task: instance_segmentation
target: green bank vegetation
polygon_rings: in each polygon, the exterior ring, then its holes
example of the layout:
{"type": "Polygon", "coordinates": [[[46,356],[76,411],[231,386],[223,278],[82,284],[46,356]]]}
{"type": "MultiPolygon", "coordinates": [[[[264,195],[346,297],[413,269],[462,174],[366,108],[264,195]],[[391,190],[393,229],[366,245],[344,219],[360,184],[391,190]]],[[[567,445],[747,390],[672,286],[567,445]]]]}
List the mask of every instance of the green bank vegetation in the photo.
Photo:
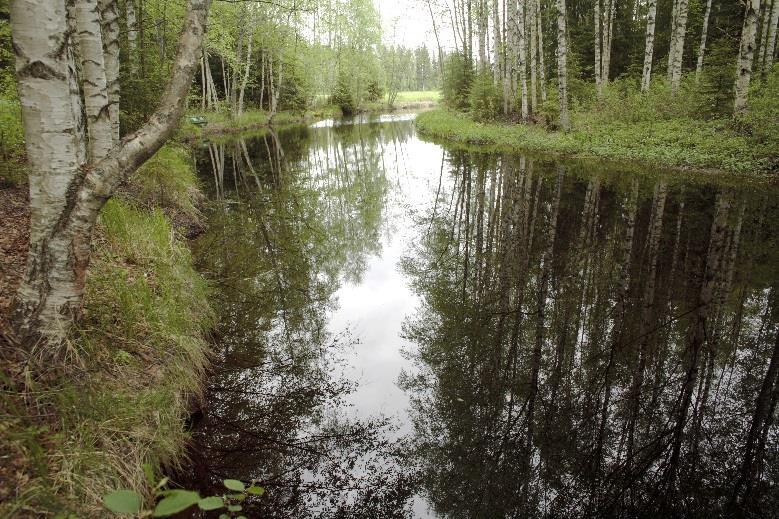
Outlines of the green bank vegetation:
{"type": "Polygon", "coordinates": [[[178,235],[166,213],[192,221],[198,217],[197,202],[200,196],[191,162],[182,148],[172,147],[163,149],[140,170],[125,194],[108,202],[100,215],[86,285],[83,315],[64,353],[66,361],[35,380],[25,376],[24,364],[8,366],[0,395],[3,418],[0,425],[0,447],[4,465],[0,517],[34,517],[50,515],[106,516],[101,501],[110,490],[125,486],[151,499],[143,467],[175,467],[187,438],[184,423],[193,399],[199,395],[209,352],[205,334],[213,320],[205,281],[193,268],[190,250],[178,235]]]}
{"type": "Polygon", "coordinates": [[[727,117],[704,119],[696,117],[696,100],[693,96],[681,97],[673,95],[667,85],[659,81],[649,94],[642,94],[621,83],[613,84],[600,102],[591,106],[584,105],[571,111],[571,131],[565,132],[555,127],[553,114],[546,120],[547,112],[539,114],[538,124],[518,124],[498,118],[485,121],[474,111],[467,112],[450,109],[439,109],[420,114],[416,124],[423,135],[460,143],[487,145],[501,149],[556,153],[571,156],[629,160],[657,166],[699,169],[714,169],[747,174],[766,174],[776,169],[779,158],[779,103],[779,69],[762,82],[753,85],[752,110],[738,120],[727,117]]]}

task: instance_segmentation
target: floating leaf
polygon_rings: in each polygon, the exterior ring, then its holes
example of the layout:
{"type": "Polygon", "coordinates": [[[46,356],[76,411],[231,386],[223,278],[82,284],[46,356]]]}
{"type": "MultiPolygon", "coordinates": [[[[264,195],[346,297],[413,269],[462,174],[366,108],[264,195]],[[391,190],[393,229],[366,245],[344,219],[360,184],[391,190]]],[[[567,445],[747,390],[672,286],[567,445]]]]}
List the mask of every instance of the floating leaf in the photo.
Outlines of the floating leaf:
{"type": "Polygon", "coordinates": [[[224,507],[224,502],[222,498],[218,496],[212,496],[201,499],[198,503],[199,508],[206,511],[215,510],[224,507]]]}
{"type": "Polygon", "coordinates": [[[163,499],[157,505],[153,513],[153,517],[164,517],[169,516],[184,510],[198,503],[201,499],[197,492],[182,490],[173,490],[163,499]]]}
{"type": "Polygon", "coordinates": [[[238,480],[231,479],[227,479],[223,481],[225,487],[230,490],[241,492],[245,491],[245,487],[244,483],[238,480]]]}
{"type": "Polygon", "coordinates": [[[251,495],[255,495],[260,496],[264,494],[266,490],[262,487],[254,485],[252,485],[247,489],[247,493],[251,495]]]}
{"type": "Polygon", "coordinates": [[[133,491],[129,490],[117,490],[104,496],[103,501],[106,508],[115,513],[120,514],[136,514],[140,512],[142,505],[142,500],[140,495],[133,491]]]}

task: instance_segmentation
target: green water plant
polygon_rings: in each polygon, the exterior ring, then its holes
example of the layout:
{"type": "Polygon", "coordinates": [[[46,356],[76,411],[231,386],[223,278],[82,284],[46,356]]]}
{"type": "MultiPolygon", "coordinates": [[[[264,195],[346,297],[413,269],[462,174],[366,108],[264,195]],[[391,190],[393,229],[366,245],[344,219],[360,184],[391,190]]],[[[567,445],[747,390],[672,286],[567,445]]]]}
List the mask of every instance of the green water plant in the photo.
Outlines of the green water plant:
{"type": "MultiPolygon", "coordinates": [[[[144,497],[134,490],[124,489],[119,489],[106,494],[103,499],[103,504],[107,510],[121,516],[129,515],[143,517],[169,517],[196,506],[203,511],[225,510],[220,514],[219,519],[244,519],[242,502],[250,496],[262,496],[265,491],[263,487],[256,485],[253,480],[248,486],[242,481],[234,479],[226,479],[222,481],[226,490],[223,494],[203,497],[197,492],[184,489],[168,489],[169,478],[165,477],[151,485],[151,493],[154,498],[154,508],[144,508],[144,497]]],[[[148,465],[145,470],[150,480],[154,482],[153,475],[148,465]]]]}

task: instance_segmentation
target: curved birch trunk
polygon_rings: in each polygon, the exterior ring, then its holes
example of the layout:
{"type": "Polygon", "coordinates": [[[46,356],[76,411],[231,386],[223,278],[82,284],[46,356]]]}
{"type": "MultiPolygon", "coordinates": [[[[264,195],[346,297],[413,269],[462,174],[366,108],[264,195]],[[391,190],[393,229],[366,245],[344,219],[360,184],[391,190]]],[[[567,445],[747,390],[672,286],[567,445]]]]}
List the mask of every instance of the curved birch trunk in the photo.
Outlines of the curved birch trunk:
{"type": "Polygon", "coordinates": [[[702,71],[707,40],[707,32],[712,4],[712,0],[707,0],[707,4],[704,16],[701,38],[697,60],[696,69],[696,77],[695,75],[696,82],[699,81],[700,75],[702,71]]]}
{"type": "Polygon", "coordinates": [[[748,93],[752,72],[752,68],[757,28],[758,15],[760,7],[760,0],[748,0],[745,10],[744,20],[741,38],[735,87],[734,114],[747,112],[748,93]]]}
{"type": "Polygon", "coordinates": [[[560,114],[560,123],[562,128],[566,131],[570,129],[570,120],[568,110],[567,87],[567,72],[566,15],[566,7],[565,0],[557,0],[557,9],[558,29],[557,33],[558,45],[557,53],[558,69],[558,83],[560,114]]]}
{"type": "Polygon", "coordinates": [[[76,0],[76,19],[83,76],[82,80],[87,120],[89,163],[95,163],[104,158],[113,145],[113,131],[109,114],[109,103],[104,54],[101,32],[100,16],[96,0],[76,0]]]}
{"type": "Polygon", "coordinates": [[[646,34],[645,50],[641,88],[642,93],[648,91],[650,85],[653,60],[654,43],[656,19],[657,0],[650,0],[648,8],[646,34]]]}
{"type": "MultiPolygon", "coordinates": [[[[100,210],[115,191],[118,185],[158,150],[170,136],[185,108],[187,92],[198,64],[199,52],[205,29],[210,0],[189,0],[173,72],[157,110],[139,130],[114,147],[99,162],[80,168],[77,149],[79,145],[69,92],[67,59],[61,48],[69,43],[64,0],[18,0],[12,4],[11,18],[14,46],[17,55],[16,68],[28,156],[31,164],[30,181],[31,230],[27,269],[14,303],[12,322],[16,341],[31,347],[41,339],[54,348],[67,334],[80,309],[90,251],[92,231],[100,210]]],[[[44,353],[46,358],[51,359],[57,356],[56,349],[44,353]]]]}

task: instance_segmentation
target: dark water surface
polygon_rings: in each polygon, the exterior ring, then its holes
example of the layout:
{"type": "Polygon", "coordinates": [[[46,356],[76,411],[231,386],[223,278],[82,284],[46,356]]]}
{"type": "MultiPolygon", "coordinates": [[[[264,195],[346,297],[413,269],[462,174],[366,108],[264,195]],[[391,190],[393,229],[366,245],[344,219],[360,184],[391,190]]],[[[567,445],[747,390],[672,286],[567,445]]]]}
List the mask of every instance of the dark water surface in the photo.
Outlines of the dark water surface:
{"type": "Polygon", "coordinates": [[[196,150],[200,175],[214,197],[207,232],[195,245],[199,267],[213,282],[217,314],[215,369],[193,428],[192,464],[183,482],[204,492],[219,491],[222,477],[259,481],[268,493],[244,505],[250,517],[707,517],[779,517],[779,338],[779,249],[779,196],[774,188],[748,186],[741,180],[693,177],[602,164],[454,150],[418,138],[410,114],[361,120],[332,122],[204,144],[196,150]]]}

